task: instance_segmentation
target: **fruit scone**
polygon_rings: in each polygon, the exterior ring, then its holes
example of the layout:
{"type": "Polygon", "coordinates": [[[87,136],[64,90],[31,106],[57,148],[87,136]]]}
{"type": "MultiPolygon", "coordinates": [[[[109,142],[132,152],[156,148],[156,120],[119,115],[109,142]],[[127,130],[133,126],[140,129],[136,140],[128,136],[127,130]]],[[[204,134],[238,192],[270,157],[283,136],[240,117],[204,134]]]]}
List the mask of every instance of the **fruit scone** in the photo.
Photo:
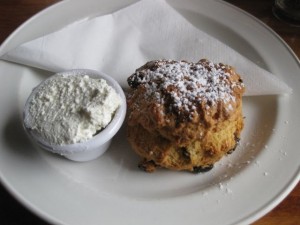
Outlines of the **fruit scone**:
{"type": "Polygon", "coordinates": [[[243,126],[242,97],[245,89],[244,84],[239,74],[230,66],[219,63],[215,64],[208,60],[203,59],[196,63],[184,61],[164,60],[151,61],[139,68],[127,79],[130,89],[127,96],[128,110],[128,125],[127,132],[129,141],[134,151],[144,159],[139,166],[146,171],[151,172],[160,167],[177,170],[186,170],[199,172],[208,170],[225,155],[233,151],[238,143],[243,126]]]}

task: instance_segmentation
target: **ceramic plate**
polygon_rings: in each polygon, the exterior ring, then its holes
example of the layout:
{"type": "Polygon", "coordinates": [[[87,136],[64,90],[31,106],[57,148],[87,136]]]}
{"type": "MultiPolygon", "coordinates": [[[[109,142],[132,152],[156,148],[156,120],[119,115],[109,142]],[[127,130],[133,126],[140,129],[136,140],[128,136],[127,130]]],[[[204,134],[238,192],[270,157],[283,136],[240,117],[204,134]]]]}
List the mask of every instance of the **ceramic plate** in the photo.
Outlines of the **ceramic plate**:
{"type": "MultiPolygon", "coordinates": [[[[267,27],[246,13],[222,1],[191,0],[187,1],[174,0],[168,2],[194,25],[222,41],[262,67],[272,72],[294,89],[293,94],[288,96],[265,96],[244,98],[245,127],[240,145],[236,151],[216,164],[214,169],[209,172],[197,175],[189,173],[160,170],[152,174],[143,173],[137,169],[138,158],[131,150],[126,140],[126,136],[124,126],[114,139],[112,146],[101,158],[87,163],[75,163],[41,150],[29,142],[22,128],[20,117],[24,103],[32,88],[39,82],[49,76],[48,72],[11,63],[0,61],[0,105],[0,173],[1,181],[18,200],[35,213],[51,223],[60,224],[174,224],[248,224],[262,216],[272,209],[289,193],[299,180],[300,153],[298,144],[300,121],[300,108],[299,104],[300,92],[299,61],[283,41],[267,27]]],[[[133,1],[87,0],[89,1],[63,1],[39,13],[14,32],[1,46],[0,55],[19,44],[45,34],[45,24],[47,24],[46,34],[82,18],[91,17],[108,13],[128,5],[133,1]]]]}

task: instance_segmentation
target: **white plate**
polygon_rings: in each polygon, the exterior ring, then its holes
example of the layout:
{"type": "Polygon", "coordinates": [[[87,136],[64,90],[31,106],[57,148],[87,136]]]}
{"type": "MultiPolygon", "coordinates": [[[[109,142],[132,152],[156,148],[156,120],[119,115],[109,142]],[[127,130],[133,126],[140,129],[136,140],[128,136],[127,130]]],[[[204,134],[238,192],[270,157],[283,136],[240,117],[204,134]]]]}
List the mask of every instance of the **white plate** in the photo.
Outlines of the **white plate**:
{"type": "MultiPolygon", "coordinates": [[[[99,159],[86,163],[75,163],[45,152],[30,144],[21,126],[20,113],[31,88],[47,76],[48,72],[0,61],[0,105],[0,176],[3,183],[17,199],[34,212],[48,221],[57,224],[165,224],[248,224],[262,216],[274,207],[289,193],[299,180],[300,154],[298,145],[300,121],[300,109],[299,105],[300,91],[299,62],[296,57],[282,40],[268,28],[252,17],[240,10],[222,1],[191,0],[187,1],[174,0],[168,2],[196,26],[229,45],[264,68],[276,74],[295,90],[291,96],[244,97],[244,110],[246,124],[243,133],[241,146],[232,154],[222,160],[208,173],[195,175],[189,173],[160,170],[152,174],[143,173],[136,168],[138,158],[131,150],[127,142],[124,127],[115,139],[110,150],[99,159]]],[[[77,1],[62,1],[33,17],[10,36],[1,47],[0,55],[17,45],[45,33],[45,24],[48,33],[67,24],[79,19],[107,13],[127,5],[129,1],[110,1],[100,0],[77,1]]]]}

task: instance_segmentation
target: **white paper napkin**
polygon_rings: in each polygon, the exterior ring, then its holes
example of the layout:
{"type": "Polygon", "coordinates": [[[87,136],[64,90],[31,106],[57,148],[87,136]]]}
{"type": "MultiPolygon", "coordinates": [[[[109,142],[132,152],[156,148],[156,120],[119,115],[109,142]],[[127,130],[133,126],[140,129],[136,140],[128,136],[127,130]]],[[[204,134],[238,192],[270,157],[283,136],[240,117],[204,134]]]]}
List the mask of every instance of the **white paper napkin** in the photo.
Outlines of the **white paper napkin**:
{"type": "Polygon", "coordinates": [[[215,62],[220,62],[234,66],[241,75],[246,85],[246,95],[262,95],[291,93],[291,89],[274,75],[264,70],[229,47],[195,27],[184,18],[163,0],[143,0],[114,13],[87,20],[76,22],[54,33],[39,38],[24,44],[7,53],[1,58],[11,61],[55,72],[71,69],[82,68],[95,69],[106,73],[117,79],[123,88],[127,86],[126,79],[139,67],[150,60],[159,59],[170,59],[179,60],[183,59],[195,62],[202,58],[206,58],[215,62]]]}

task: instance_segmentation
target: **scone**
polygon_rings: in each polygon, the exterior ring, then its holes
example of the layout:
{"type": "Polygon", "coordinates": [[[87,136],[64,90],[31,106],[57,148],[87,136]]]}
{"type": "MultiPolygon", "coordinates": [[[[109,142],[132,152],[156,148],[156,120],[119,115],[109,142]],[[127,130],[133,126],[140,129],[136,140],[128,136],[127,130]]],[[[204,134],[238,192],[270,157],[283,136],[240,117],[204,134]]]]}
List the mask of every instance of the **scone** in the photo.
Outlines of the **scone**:
{"type": "Polygon", "coordinates": [[[204,171],[210,168],[227,153],[235,149],[243,127],[242,96],[245,88],[241,78],[232,67],[221,63],[215,64],[207,60],[201,60],[196,63],[183,61],[163,60],[149,61],[128,78],[128,83],[131,89],[127,97],[128,109],[128,139],[132,147],[144,160],[139,166],[146,171],[152,172],[157,166],[175,170],[204,171]]]}

